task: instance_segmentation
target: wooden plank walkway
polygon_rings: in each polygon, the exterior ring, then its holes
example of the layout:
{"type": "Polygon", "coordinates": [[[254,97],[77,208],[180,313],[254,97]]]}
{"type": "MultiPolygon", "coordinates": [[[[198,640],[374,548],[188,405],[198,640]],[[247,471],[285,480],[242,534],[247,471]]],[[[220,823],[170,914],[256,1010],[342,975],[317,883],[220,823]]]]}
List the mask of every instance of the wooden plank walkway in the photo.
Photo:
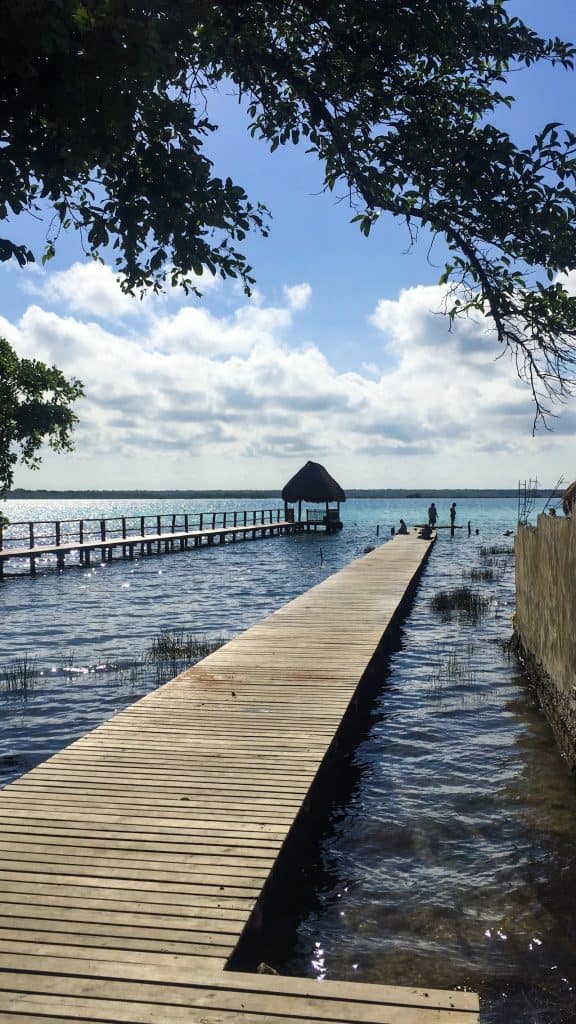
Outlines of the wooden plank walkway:
{"type": "Polygon", "coordinates": [[[56,555],[58,568],[64,568],[66,556],[76,552],[80,565],[89,565],[93,553],[100,552],[102,560],[110,561],[114,551],[121,550],[122,557],[133,558],[138,549],[141,555],[175,551],[178,544],[179,550],[185,550],[191,543],[195,548],[206,544],[225,543],[228,538],[232,540],[279,535],[283,533],[301,532],[303,528],[309,529],[318,524],[295,523],[289,519],[270,523],[264,523],[155,534],[133,535],[104,540],[76,541],[24,547],[0,548],[0,578],[4,575],[4,565],[12,559],[29,559],[31,572],[35,572],[35,564],[38,559],[51,555],[56,555]]]}
{"type": "Polygon", "coordinates": [[[0,792],[0,1024],[54,1024],[58,1021],[118,1024],[284,1024],[291,1022],[365,1022],[369,1024],[475,1024],[478,1020],[478,997],[470,993],[330,981],[324,982],[223,970],[258,902],[261,892],[367,666],[419,570],[430,544],[411,535],[398,537],[322,582],[160,689],[147,696],[0,792]]]}

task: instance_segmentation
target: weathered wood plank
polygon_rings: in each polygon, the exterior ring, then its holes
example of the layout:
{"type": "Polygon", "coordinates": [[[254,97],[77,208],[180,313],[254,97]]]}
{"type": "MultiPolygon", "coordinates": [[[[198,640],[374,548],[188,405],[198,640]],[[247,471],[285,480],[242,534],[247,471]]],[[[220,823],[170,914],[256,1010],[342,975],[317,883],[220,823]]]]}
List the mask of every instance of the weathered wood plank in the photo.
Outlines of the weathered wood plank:
{"type": "Polygon", "coordinates": [[[181,531],[172,530],[166,533],[144,534],[129,534],[121,537],[86,540],[74,540],[62,541],[57,538],[54,543],[42,544],[33,544],[27,547],[0,547],[0,566],[14,559],[36,559],[51,555],[57,555],[61,559],[70,554],[87,555],[99,551],[108,555],[119,548],[125,556],[137,549],[148,550],[148,546],[154,546],[165,552],[171,551],[176,543],[191,541],[193,546],[219,539],[221,543],[228,537],[235,539],[239,537],[245,538],[249,533],[254,537],[276,536],[281,533],[293,532],[295,526],[291,521],[282,520],[238,526],[227,526],[181,531]]]}
{"type": "MultiPolygon", "coordinates": [[[[349,1000],[343,1002],[323,996],[290,995],[290,1008],[285,994],[249,992],[230,992],[220,988],[202,988],[186,989],[149,984],[132,985],[128,983],[102,982],[64,978],[56,992],[51,979],[36,974],[33,980],[34,993],[16,991],[22,981],[17,977],[12,979],[14,995],[9,996],[9,1008],[54,1011],[64,995],[69,1006],[81,1021],[88,1015],[103,1015],[113,1009],[113,1017],[101,1017],[105,1020],[114,1019],[130,1024],[150,1024],[158,1019],[158,1009],[162,1009],[171,1024],[189,1024],[193,1021],[209,1024],[251,1021],[282,1022],[298,1020],[324,1022],[328,1024],[429,1024],[441,1021],[440,1011],[411,1007],[378,1005],[349,1000]]],[[[451,1015],[452,1024],[470,1024],[470,1015],[465,1011],[452,1010],[451,1015]]]]}
{"type": "MultiPolygon", "coordinates": [[[[327,980],[320,984],[314,980],[289,977],[241,973],[228,971],[216,972],[212,958],[194,958],[194,979],[189,983],[193,986],[207,986],[240,991],[271,992],[276,994],[314,996],[326,992],[329,999],[344,1000],[349,998],[368,1003],[451,1010],[458,1009],[474,1013],[478,1005],[478,997],[473,993],[399,986],[392,986],[327,980]]],[[[137,963],[85,958],[78,960],[74,958],[61,960],[49,955],[34,956],[30,954],[22,954],[21,967],[49,975],[76,977],[138,981],[141,975],[137,963]]],[[[190,970],[190,959],[174,956],[157,965],[149,965],[148,982],[170,985],[181,984],[185,972],[190,970]]],[[[0,953],[0,971],[15,971],[19,969],[16,954],[0,953]]],[[[468,1018],[465,1024],[473,1024],[468,1018]]]]}
{"type": "Polygon", "coordinates": [[[410,543],[390,543],[315,587],[171,682],[44,763],[0,793],[0,1021],[107,1021],[116,1024],[193,1024],[285,1024],[292,1020],[399,1024],[474,1024],[478,1004],[474,995],[381,986],[235,974],[221,970],[241,934],[343,716],[429,545],[412,538],[410,543]]]}

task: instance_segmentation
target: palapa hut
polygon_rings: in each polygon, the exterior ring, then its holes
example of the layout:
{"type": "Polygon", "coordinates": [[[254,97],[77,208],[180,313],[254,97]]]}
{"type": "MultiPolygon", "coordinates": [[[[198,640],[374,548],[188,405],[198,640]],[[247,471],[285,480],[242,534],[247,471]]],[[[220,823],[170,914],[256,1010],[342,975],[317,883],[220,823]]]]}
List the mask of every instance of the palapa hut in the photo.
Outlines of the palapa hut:
{"type": "Polygon", "coordinates": [[[281,495],[285,505],[298,503],[298,522],[302,517],[302,502],[325,505],[323,510],[307,510],[306,522],[323,522],[328,530],[335,530],[343,528],[340,518],[340,502],[344,502],[346,498],[344,491],[340,486],[321,464],[309,461],[288,481],[282,491],[281,495]],[[331,504],[337,506],[331,508],[331,504]]]}

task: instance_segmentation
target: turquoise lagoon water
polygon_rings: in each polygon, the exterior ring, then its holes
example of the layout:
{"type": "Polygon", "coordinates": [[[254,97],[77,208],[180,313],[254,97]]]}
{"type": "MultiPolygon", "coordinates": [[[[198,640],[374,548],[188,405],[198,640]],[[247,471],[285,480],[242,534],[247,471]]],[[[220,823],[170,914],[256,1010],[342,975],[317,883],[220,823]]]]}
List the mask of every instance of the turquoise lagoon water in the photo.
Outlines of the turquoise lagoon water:
{"type": "MultiPolygon", "coordinates": [[[[458,499],[458,522],[480,533],[441,531],[402,633],[401,648],[389,661],[367,730],[350,759],[352,793],[328,807],[312,862],[295,882],[296,919],[278,921],[273,963],[280,971],[322,977],[448,987],[465,986],[482,992],[482,1024],[573,1024],[576,975],[576,787],[516,664],[505,652],[514,606],[512,540],[504,535],[516,526],[516,499],[458,499]],[[481,623],[439,619],[429,602],[436,591],[462,585],[472,586],[487,598],[487,612],[481,623]],[[471,571],[489,568],[492,579],[471,582],[471,571]],[[491,545],[504,549],[499,555],[486,552],[491,545]]],[[[401,516],[410,524],[425,520],[428,501],[357,499],[343,505],[344,528],[340,534],[275,538],[67,570],[41,569],[34,579],[24,574],[0,586],[0,673],[29,657],[41,673],[26,686],[0,685],[0,786],[153,688],[155,679],[117,674],[111,666],[135,662],[161,631],[181,631],[207,637],[231,637],[388,537],[401,516]]],[[[207,502],[27,502],[7,503],[11,520],[213,511],[207,502]]],[[[217,509],[278,507],[272,500],[219,502],[217,509]]],[[[447,523],[450,500],[437,501],[441,523],[447,523]]]]}
{"type": "MultiPolygon", "coordinates": [[[[428,501],[355,499],[341,506],[344,528],[340,534],[273,538],[193,551],[102,564],[56,572],[51,559],[38,564],[39,575],[31,580],[24,561],[9,563],[9,570],[22,575],[0,587],[0,668],[23,656],[34,657],[42,668],[57,668],[72,654],[78,667],[120,658],[134,659],[147,648],[153,636],[165,630],[183,630],[210,636],[232,636],[363,553],[365,547],[385,541],[402,516],[409,524],[425,521],[428,501]]],[[[12,522],[48,520],[213,511],[212,506],[200,501],[41,501],[5,502],[3,507],[12,522]]],[[[457,523],[471,522],[486,542],[515,526],[516,499],[459,500],[457,523]]],[[[219,501],[217,511],[280,507],[277,499],[252,501],[219,501]]],[[[439,506],[440,522],[448,523],[449,500],[439,506]]],[[[467,530],[458,531],[458,541],[467,542],[467,530]]]]}

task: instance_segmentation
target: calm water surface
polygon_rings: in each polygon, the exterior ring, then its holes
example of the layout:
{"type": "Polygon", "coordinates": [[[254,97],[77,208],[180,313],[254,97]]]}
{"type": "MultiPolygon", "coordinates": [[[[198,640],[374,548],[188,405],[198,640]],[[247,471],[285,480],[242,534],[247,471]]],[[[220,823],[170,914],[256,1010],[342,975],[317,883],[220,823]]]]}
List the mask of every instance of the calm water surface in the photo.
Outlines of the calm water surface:
{"type": "MultiPolygon", "coordinates": [[[[375,705],[371,728],[354,753],[355,790],[343,806],[333,808],[318,855],[323,870],[315,892],[302,891],[302,916],[279,968],[311,976],[448,987],[465,986],[482,991],[484,1024],[572,1024],[576,1019],[572,987],[576,981],[576,932],[573,899],[576,892],[576,787],[555,747],[551,733],[502,643],[511,635],[513,604],[513,558],[508,554],[487,554],[482,547],[511,544],[503,534],[516,523],[515,500],[458,501],[459,522],[471,520],[479,535],[440,536],[403,632],[402,649],[393,657],[375,705]],[[481,592],[490,602],[481,623],[441,619],[429,606],[434,592],[465,584],[481,592]],[[492,569],[493,580],[470,581],[471,569],[492,569]]],[[[201,636],[233,636],[386,537],[402,515],[409,523],[422,520],[427,502],[356,500],[344,505],[345,528],[340,535],[280,538],[39,575],[7,581],[0,589],[1,624],[0,673],[29,656],[44,673],[26,688],[0,684],[0,784],[5,783],[140,696],[155,683],[150,679],[126,680],[106,668],[138,658],[159,632],[181,630],[201,636]]],[[[7,509],[12,520],[209,510],[205,503],[81,502],[65,503],[10,502],[7,509]]],[[[273,500],[242,503],[242,507],[275,507],[273,500]]],[[[449,500],[438,504],[442,522],[447,520],[449,500]]],[[[218,509],[233,508],[233,502],[219,502],[218,509]]]]}

